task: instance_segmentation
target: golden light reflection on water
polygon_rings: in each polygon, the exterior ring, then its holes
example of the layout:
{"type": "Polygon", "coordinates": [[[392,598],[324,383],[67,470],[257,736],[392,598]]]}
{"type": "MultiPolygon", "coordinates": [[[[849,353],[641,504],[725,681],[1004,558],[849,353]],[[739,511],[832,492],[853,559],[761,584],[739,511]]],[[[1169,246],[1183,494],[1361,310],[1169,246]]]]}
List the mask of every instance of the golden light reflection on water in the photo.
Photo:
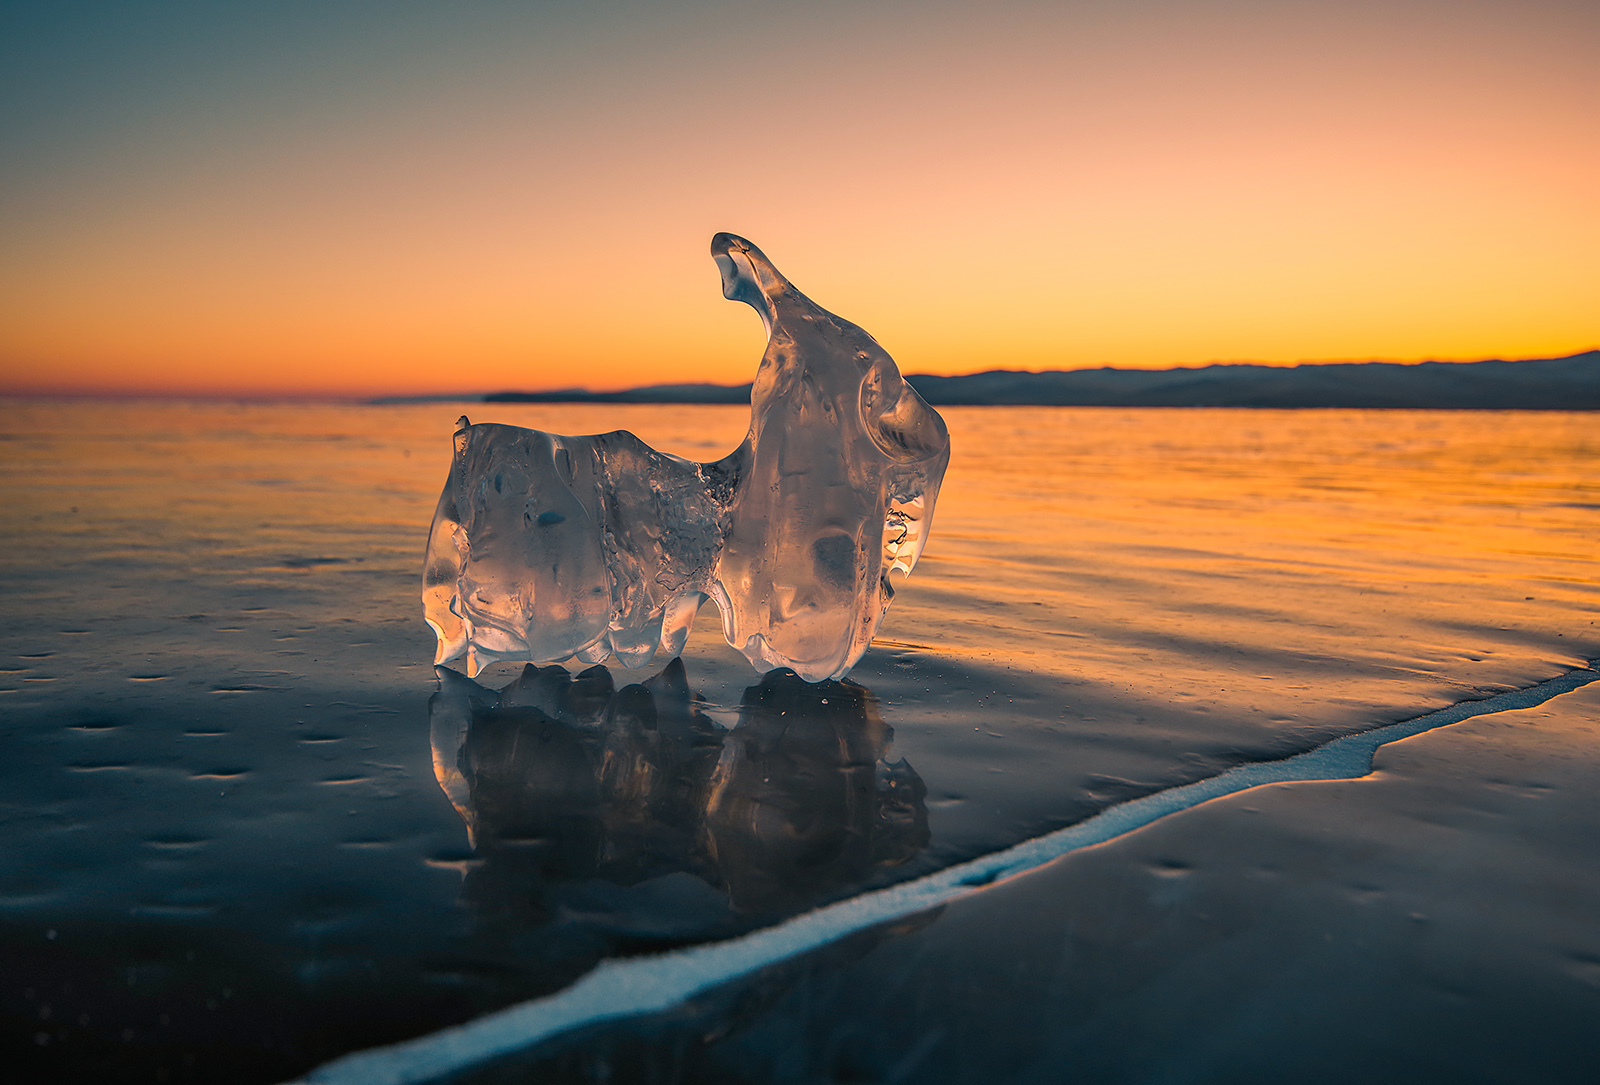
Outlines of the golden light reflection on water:
{"type": "MultiPolygon", "coordinates": [[[[1511,687],[1533,684],[1600,655],[1600,486],[1594,478],[1600,416],[1580,413],[1404,412],[946,408],[954,452],[924,555],[850,679],[872,691],[899,750],[927,783],[932,865],[1002,846],[1130,796],[1511,687]]],[[[0,604],[19,673],[0,685],[7,706],[35,703],[46,684],[56,698],[123,697],[130,684],[156,675],[164,698],[195,689],[283,700],[286,722],[429,694],[434,640],[421,618],[421,553],[458,414],[574,434],[626,427],[660,449],[703,460],[722,456],[744,435],[743,407],[526,406],[444,403],[400,407],[12,402],[5,406],[0,482],[9,514],[0,526],[0,604]]],[[[725,643],[709,604],[684,651],[689,679],[713,712],[736,706],[757,676],[725,643]]],[[[518,668],[501,663],[483,681],[498,689],[518,668]]],[[[614,673],[617,686],[645,679],[654,669],[614,673]]]]}
{"type": "MultiPolygon", "coordinates": [[[[1600,654],[1600,417],[1589,413],[945,408],[954,454],[924,558],[883,624],[882,640],[1079,680],[1165,689],[1218,686],[1217,675],[1248,671],[1252,682],[1338,680],[1402,672],[1461,691],[1523,681],[1600,654]]],[[[703,461],[723,456],[745,433],[744,407],[433,404],[398,407],[13,401],[7,413],[8,560],[36,554],[42,538],[66,561],[90,560],[112,575],[131,575],[138,564],[231,577],[243,584],[295,574],[382,573],[383,590],[362,606],[413,615],[421,548],[457,414],[578,434],[626,427],[661,449],[703,461]]],[[[690,649],[718,640],[710,616],[702,616],[690,649]]]]}
{"type": "MultiPolygon", "coordinates": [[[[428,1028],[440,962],[455,962],[481,1008],[535,997],[591,965],[606,944],[573,936],[583,923],[688,918],[676,936],[719,929],[718,893],[753,911],[795,907],[992,852],[1131,798],[1499,688],[1542,680],[1600,652],[1600,487],[1594,479],[1600,415],[947,408],[954,453],[927,550],[841,700],[756,677],[703,613],[671,697],[695,727],[646,729],[624,719],[649,672],[614,673],[620,727],[574,733],[570,760],[531,750],[526,740],[561,737],[544,716],[467,719],[438,764],[466,752],[480,802],[511,811],[499,843],[473,852],[436,779],[428,735],[433,639],[420,617],[422,546],[459,414],[579,434],[624,426],[667,451],[707,460],[731,450],[748,424],[744,408],[250,405],[9,401],[0,415],[0,612],[5,643],[0,708],[12,737],[13,852],[0,896],[29,945],[66,920],[61,946],[108,961],[101,985],[126,1000],[128,922],[160,924],[164,959],[181,962],[189,930],[225,923],[228,969],[246,944],[300,966],[303,985],[428,1028]],[[604,828],[639,874],[660,858],[661,826],[693,830],[673,886],[700,880],[689,908],[623,888],[595,897],[587,865],[546,872],[526,845],[571,810],[562,797],[611,780],[633,805],[579,804],[579,843],[604,828]],[[569,878],[545,900],[576,903],[542,942],[529,878],[569,878]],[[426,976],[368,970],[400,945],[426,976]],[[682,780],[720,788],[715,802],[683,803],[682,780]]],[[[1593,747],[1592,722],[1533,712],[1449,740],[1473,762],[1456,803],[1418,786],[1420,821],[1483,842],[1485,766],[1536,753],[1546,764],[1593,747]]],[[[1291,845],[1323,863],[1326,817],[1350,817],[1327,798],[1291,845]]],[[[1541,809],[1585,793],[1581,768],[1539,779],[1541,809]]],[[[484,685],[503,688],[520,669],[501,664],[484,685]]],[[[205,953],[186,975],[216,977],[205,953]]]]}
{"type": "Polygon", "coordinates": [[[954,619],[939,624],[946,640],[966,651],[1005,654],[1039,669],[1112,680],[1142,659],[1162,689],[1183,688],[1238,663],[1258,672],[1253,682],[1323,673],[1336,686],[1367,670],[1450,676],[1463,692],[1531,679],[1533,658],[1571,666],[1600,649],[1600,489],[1588,468],[1600,451],[1600,417],[1578,413],[1184,410],[1152,411],[967,408],[946,411],[956,451],[921,576],[925,590],[884,628],[895,636],[934,596],[953,601],[966,593],[1003,605],[990,624],[954,619]]]}

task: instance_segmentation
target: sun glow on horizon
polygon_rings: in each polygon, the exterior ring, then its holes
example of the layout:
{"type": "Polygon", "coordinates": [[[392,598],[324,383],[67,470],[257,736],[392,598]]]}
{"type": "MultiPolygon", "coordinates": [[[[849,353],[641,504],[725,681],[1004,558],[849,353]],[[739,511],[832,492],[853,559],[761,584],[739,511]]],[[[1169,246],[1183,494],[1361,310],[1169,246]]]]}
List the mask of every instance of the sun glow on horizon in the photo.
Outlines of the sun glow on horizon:
{"type": "Polygon", "coordinates": [[[1592,201],[1600,154],[1591,45],[1600,38],[1600,13],[1583,4],[1352,4],[1335,13],[1304,4],[1142,2],[1125,4],[934,6],[796,11],[705,3],[668,13],[644,5],[544,13],[477,8],[454,20],[418,6],[379,26],[338,5],[330,13],[210,14],[177,39],[158,15],[110,14],[95,28],[17,15],[0,54],[18,119],[0,137],[0,392],[395,395],[750,380],[764,344],[755,316],[722,299],[705,245],[718,229],[749,236],[808,296],[873,333],[907,373],[1191,366],[1222,360],[1465,360],[1569,355],[1600,342],[1600,221],[1592,201]]]}

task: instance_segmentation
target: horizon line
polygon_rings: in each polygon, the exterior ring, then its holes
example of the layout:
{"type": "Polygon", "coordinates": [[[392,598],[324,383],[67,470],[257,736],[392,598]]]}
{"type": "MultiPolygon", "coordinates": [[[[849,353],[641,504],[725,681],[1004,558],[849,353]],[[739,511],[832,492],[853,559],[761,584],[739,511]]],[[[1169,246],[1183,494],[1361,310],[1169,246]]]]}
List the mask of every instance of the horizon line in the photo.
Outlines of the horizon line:
{"type": "MultiPolygon", "coordinates": [[[[569,386],[498,388],[475,391],[404,391],[309,389],[298,390],[194,388],[7,388],[0,384],[0,399],[192,401],[258,403],[283,402],[373,403],[482,402],[485,396],[504,394],[551,394],[555,393],[610,394],[666,387],[697,387],[738,389],[752,382],[725,383],[689,379],[640,385],[594,388],[569,386]]],[[[1144,367],[1105,365],[1089,365],[1066,368],[990,368],[958,373],[904,373],[905,377],[955,379],[998,373],[1041,374],[1107,371],[1154,373],[1192,371],[1222,367],[1254,367],[1278,369],[1350,365],[1390,365],[1411,367],[1430,364],[1467,365],[1489,362],[1524,362],[1567,359],[1600,352],[1600,344],[1565,353],[1517,357],[1421,358],[1313,359],[1279,362],[1245,359],[1221,359],[1197,363],[1144,367]]]]}

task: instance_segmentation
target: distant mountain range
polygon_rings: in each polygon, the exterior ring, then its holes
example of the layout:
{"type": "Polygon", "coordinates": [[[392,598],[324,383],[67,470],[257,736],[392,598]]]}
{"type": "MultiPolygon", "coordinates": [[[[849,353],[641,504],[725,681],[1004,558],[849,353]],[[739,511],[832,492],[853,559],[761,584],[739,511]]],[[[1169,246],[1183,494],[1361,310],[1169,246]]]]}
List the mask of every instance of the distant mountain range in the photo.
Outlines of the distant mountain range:
{"type": "Polygon", "coordinates": [[[749,404],[751,384],[725,385],[706,383],[687,383],[646,386],[613,392],[593,392],[580,388],[538,392],[521,392],[511,391],[487,394],[482,398],[486,402],[561,403],[570,402],[593,403],[710,404],[749,404]]]}
{"type": "MultiPolygon", "coordinates": [[[[997,370],[961,376],[910,375],[906,380],[932,405],[1039,405],[1133,407],[1378,408],[1600,410],[1600,349],[1559,358],[1507,361],[1398,363],[1376,362],[1309,364],[1282,367],[1250,364],[1222,364],[1162,370],[1106,369],[1035,372],[997,370]]],[[[750,385],[666,384],[606,393],[575,389],[545,392],[502,392],[484,396],[485,402],[715,404],[749,403],[750,385]]]]}

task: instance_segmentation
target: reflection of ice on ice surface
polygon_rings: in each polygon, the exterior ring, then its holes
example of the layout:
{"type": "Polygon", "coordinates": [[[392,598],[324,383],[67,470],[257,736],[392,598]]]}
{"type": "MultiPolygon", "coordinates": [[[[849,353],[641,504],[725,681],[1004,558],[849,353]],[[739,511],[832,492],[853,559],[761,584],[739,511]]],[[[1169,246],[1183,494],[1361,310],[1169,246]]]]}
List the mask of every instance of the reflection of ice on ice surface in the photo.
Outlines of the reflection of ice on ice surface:
{"type": "MultiPolygon", "coordinates": [[[[1119,803],[1088,819],[919,878],[867,892],[812,910],[740,938],[704,943],[664,953],[610,960],[559,993],[488,1014],[464,1026],[389,1047],[350,1055],[319,1068],[307,1081],[330,1083],[439,1081],[523,1050],[539,1057],[539,1044],[581,1032],[592,1041],[595,1027],[680,1009],[690,1000],[716,989],[749,996],[728,985],[776,964],[911,917],[928,914],[998,882],[1041,867],[1074,851],[1109,843],[1171,815],[1267,784],[1356,779],[1370,775],[1377,748],[1470,719],[1536,707],[1595,681],[1597,660],[1534,686],[1479,700],[1464,701],[1425,715],[1339,738],[1282,760],[1241,764],[1221,774],[1119,803]]],[[[841,1004],[926,1021],[926,1009],[892,998],[817,998],[826,985],[805,989],[806,1013],[836,1014],[841,1004]]],[[[1116,1003],[1140,999],[1170,1005],[1172,959],[1161,958],[1157,967],[1164,981],[1114,990],[1116,1003]]],[[[1068,977],[1049,968],[1017,971],[1011,963],[1006,974],[1044,976],[1033,985],[1056,1001],[1071,998],[1068,977]]],[[[673,1027],[706,1031],[704,1021],[689,1017],[684,1025],[657,1018],[648,1022],[642,1033],[666,1047],[678,1039],[673,1027]]],[[[1238,932],[1222,929],[1191,907],[1178,909],[1185,922],[1197,914],[1202,936],[1238,942],[1238,932]]],[[[1136,938],[1131,957],[1149,962],[1149,945],[1162,943],[1160,938],[1136,938]]],[[[1370,849],[1351,847],[1335,859],[1370,864],[1370,849]]],[[[1157,905],[1158,922],[1146,916],[1158,935],[1176,922],[1157,905]]],[[[783,1022],[784,1035],[806,1036],[803,1019],[783,1022]]],[[[1027,930],[1005,943],[1026,950],[1027,930]]],[[[528,1080],[539,1077],[533,1065],[516,1067],[528,1080]]],[[[740,1022],[745,1040],[757,1033],[747,1020],[740,1022]]],[[[1326,881],[1321,857],[1315,861],[1319,881],[1326,881]]],[[[1238,1014],[1231,1001],[1223,1001],[1223,1014],[1238,1014]]],[[[1119,906],[1119,920],[1140,911],[1119,906]]],[[[903,1047],[892,1048],[896,1062],[904,1063],[903,1047]]],[[[1550,933],[1539,927],[1537,940],[1546,944],[1550,933]]],[[[1261,891],[1259,886],[1242,890],[1249,899],[1261,891]]],[[[889,989],[891,996],[907,989],[903,982],[889,989]]],[[[1142,886],[1140,904],[1151,894],[1142,886]]],[[[999,914],[1016,918],[1016,908],[999,914]]],[[[1517,894],[1501,885],[1502,896],[1517,894]]],[[[1500,872],[1506,886],[1517,884],[1500,872]]]]}
{"type": "Polygon", "coordinates": [[[602,665],[572,676],[565,668],[527,666],[520,677],[497,692],[438,666],[439,690],[429,703],[435,776],[465,824],[479,863],[467,876],[463,895],[483,912],[521,914],[530,924],[582,913],[590,924],[636,935],[699,937],[728,934],[733,913],[772,919],[817,903],[916,856],[930,841],[923,780],[906,760],[888,760],[893,734],[869,689],[849,682],[805,683],[789,670],[775,669],[743,693],[731,731],[712,719],[690,687],[681,658],[650,679],[618,689],[602,665]]]}
{"type": "Polygon", "coordinates": [[[751,427],[741,446],[721,461],[703,464],[659,453],[627,431],[573,438],[505,425],[465,423],[455,436],[455,458],[432,525],[425,568],[424,613],[438,636],[437,663],[464,657],[471,675],[498,659],[599,662],[615,654],[626,667],[643,666],[659,651],[676,656],[705,597],[718,602],[727,639],[760,670],[787,665],[809,681],[842,676],[868,647],[894,594],[888,574],[909,575],[921,552],[950,450],[944,422],[903,380],[894,362],[866,332],[818,307],[792,287],[753,244],[720,233],[711,242],[726,297],[754,306],[769,330],[769,343],[753,385],[751,427]]]}

